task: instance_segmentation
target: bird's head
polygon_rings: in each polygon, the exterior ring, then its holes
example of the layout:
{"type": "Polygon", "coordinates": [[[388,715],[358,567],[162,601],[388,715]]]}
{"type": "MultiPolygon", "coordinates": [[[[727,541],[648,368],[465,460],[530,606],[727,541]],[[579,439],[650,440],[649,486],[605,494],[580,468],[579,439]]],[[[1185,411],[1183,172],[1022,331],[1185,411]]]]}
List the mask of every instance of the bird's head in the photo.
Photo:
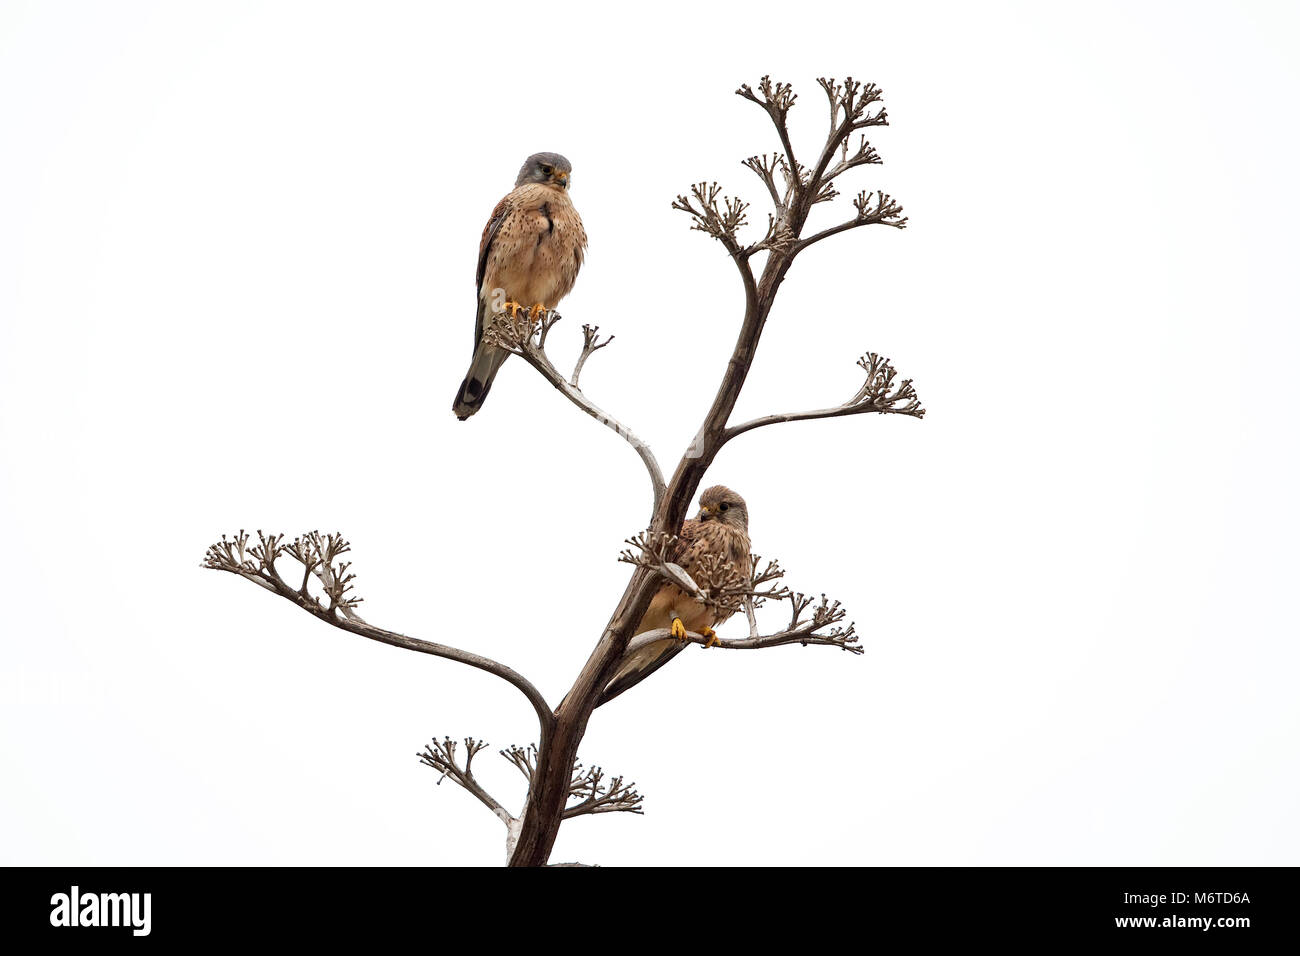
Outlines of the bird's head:
{"type": "Polygon", "coordinates": [[[740,495],[725,486],[716,485],[707,489],[701,494],[698,521],[709,522],[715,521],[747,531],[748,525],[748,515],[746,503],[740,495]]]}
{"type": "Polygon", "coordinates": [[[568,188],[572,167],[568,159],[561,154],[550,152],[539,152],[528,157],[521,168],[516,181],[516,187],[529,183],[539,183],[552,185],[564,191],[568,188]]]}

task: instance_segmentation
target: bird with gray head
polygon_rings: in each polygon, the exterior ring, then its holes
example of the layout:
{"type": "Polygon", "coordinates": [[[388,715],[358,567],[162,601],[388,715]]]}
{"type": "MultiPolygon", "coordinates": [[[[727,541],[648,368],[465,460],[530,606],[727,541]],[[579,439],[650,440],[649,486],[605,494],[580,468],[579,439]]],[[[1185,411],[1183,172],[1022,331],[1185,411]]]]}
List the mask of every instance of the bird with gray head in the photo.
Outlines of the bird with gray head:
{"type": "MultiPolygon", "coordinates": [[[[688,631],[708,638],[707,648],[717,640],[713,628],[728,619],[735,612],[703,604],[671,583],[665,583],[656,593],[636,630],[637,635],[662,628],[669,629],[672,637],[651,643],[627,654],[599,700],[601,704],[613,699],[664,665],[683,649],[688,631]]],[[[741,496],[725,486],[715,485],[701,493],[699,516],[685,521],[676,546],[669,558],[693,576],[706,555],[718,560],[748,581],[751,571],[747,504],[741,496]]]]}
{"type": "Polygon", "coordinates": [[[542,152],[529,156],[520,169],[513,190],[498,203],[484,229],[480,245],[476,278],[477,308],[473,357],[468,371],[456,395],[452,411],[463,421],[479,411],[498,371],[510,353],[483,337],[494,316],[508,312],[515,318],[520,310],[527,310],[534,321],[561,301],[572,289],[582,264],[587,238],[583,224],[569,197],[572,167],[568,159],[558,153],[542,152]]]}

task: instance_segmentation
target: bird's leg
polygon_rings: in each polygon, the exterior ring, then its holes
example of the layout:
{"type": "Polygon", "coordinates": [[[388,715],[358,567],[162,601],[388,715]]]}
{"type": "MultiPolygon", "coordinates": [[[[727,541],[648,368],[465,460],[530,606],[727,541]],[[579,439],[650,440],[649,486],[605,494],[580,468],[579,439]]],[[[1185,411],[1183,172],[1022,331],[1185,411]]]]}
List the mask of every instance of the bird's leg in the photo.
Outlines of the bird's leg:
{"type": "Polygon", "coordinates": [[[688,640],[688,632],[680,617],[674,617],[671,627],[671,636],[684,643],[688,640]]]}
{"type": "Polygon", "coordinates": [[[529,311],[530,311],[530,320],[537,321],[548,311],[545,305],[539,302],[534,304],[529,311]]]}
{"type": "Polygon", "coordinates": [[[706,626],[699,631],[707,640],[704,646],[705,649],[722,644],[717,635],[716,631],[710,627],[706,626]]]}
{"type": "Polygon", "coordinates": [[[516,319],[519,311],[525,308],[522,304],[511,300],[509,300],[504,303],[504,309],[510,313],[512,320],[516,319]]]}

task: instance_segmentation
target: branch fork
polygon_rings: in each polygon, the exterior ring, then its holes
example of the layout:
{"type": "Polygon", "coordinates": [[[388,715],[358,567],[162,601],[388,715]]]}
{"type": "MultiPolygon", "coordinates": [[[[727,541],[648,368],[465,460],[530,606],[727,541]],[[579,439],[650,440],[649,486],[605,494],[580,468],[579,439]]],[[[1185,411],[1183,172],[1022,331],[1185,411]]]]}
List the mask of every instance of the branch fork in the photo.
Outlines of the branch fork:
{"type": "MultiPolygon", "coordinates": [[[[485,741],[466,736],[461,743],[445,736],[440,742],[436,737],[417,755],[421,763],[440,773],[436,785],[448,780],[470,793],[492,812],[507,827],[507,862],[515,851],[522,818],[511,813],[483,787],[471,771],[474,757],[489,746],[485,741]],[[463,742],[465,756],[462,763],[458,755],[458,746],[463,742]]],[[[563,814],[565,820],[584,815],[623,812],[642,814],[643,797],[631,782],[625,783],[622,776],[607,777],[603,768],[574,762],[570,776],[569,799],[574,801],[567,806],[563,814]]],[[[539,749],[530,743],[527,747],[512,746],[497,752],[520,771],[531,790],[537,769],[539,749]]]]}
{"type": "Polygon", "coordinates": [[[492,315],[484,333],[485,339],[522,358],[577,407],[612,430],[631,445],[643,462],[651,481],[654,509],[658,508],[666,488],[661,467],[652,450],[625,425],[591,401],[578,385],[580,374],[591,355],[609,345],[615,337],[611,335],[602,340],[598,336],[599,326],[584,325],[582,348],[571,375],[566,377],[553,364],[546,351],[547,336],[562,316],[553,310],[545,311],[535,323],[523,310],[514,315],[504,312],[492,315]]]}

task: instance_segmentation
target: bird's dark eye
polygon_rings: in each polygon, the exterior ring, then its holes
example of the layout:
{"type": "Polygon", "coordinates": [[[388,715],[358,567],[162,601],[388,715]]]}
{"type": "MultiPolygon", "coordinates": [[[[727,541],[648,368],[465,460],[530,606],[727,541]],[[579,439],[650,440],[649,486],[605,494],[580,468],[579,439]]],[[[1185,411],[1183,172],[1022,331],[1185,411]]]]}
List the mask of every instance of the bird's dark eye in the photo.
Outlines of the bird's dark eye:
{"type": "Polygon", "coordinates": [[[542,165],[541,170],[545,175],[550,176],[554,169],[550,166],[542,165]]]}
{"type": "Polygon", "coordinates": [[[724,512],[728,510],[729,506],[727,503],[721,503],[719,506],[719,510],[724,512]]]}

